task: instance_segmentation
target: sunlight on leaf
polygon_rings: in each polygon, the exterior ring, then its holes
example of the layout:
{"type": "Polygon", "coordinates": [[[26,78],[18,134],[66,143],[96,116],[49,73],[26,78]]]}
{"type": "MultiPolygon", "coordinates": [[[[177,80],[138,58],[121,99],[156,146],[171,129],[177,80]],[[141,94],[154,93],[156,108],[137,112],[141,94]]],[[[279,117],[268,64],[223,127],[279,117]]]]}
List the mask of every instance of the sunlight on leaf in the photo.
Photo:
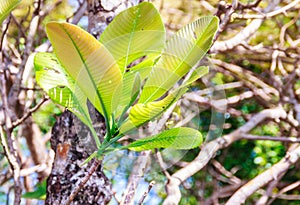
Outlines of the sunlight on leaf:
{"type": "Polygon", "coordinates": [[[213,38],[217,30],[218,26],[218,17],[207,16],[209,17],[203,17],[190,24],[189,24],[177,32],[168,42],[164,51],[161,57],[151,72],[142,91],[139,102],[142,103],[150,102],[157,99],[167,92],[177,81],[181,78],[204,56],[210,47],[212,43],[213,38]]]}
{"type": "Polygon", "coordinates": [[[10,13],[17,5],[21,0],[1,0],[0,3],[0,24],[2,24],[2,23],[10,13]]]}
{"type": "Polygon", "coordinates": [[[149,150],[157,148],[164,148],[185,149],[192,149],[197,147],[200,146],[203,140],[202,136],[200,132],[194,129],[185,127],[178,127],[180,128],[175,128],[168,130],[156,135],[139,139],[128,145],[129,146],[122,147],[122,149],[127,148],[134,151],[138,151],[149,150]]]}
{"type": "Polygon", "coordinates": [[[133,98],[130,95],[131,91],[135,88],[132,87],[136,84],[133,83],[134,79],[134,77],[138,74],[140,77],[140,84],[149,74],[150,73],[153,66],[154,62],[158,55],[154,55],[150,54],[152,55],[147,56],[146,60],[145,60],[131,68],[129,72],[124,73],[123,80],[123,85],[122,94],[120,98],[120,101],[118,105],[118,109],[116,115],[117,118],[124,110],[124,109],[128,109],[128,105],[130,104],[131,105],[133,103],[130,103],[133,98]]]}
{"type": "Polygon", "coordinates": [[[120,68],[122,72],[126,71],[128,65],[135,60],[142,57],[152,53],[152,54],[159,55],[164,47],[165,39],[165,29],[159,13],[153,5],[152,3],[144,2],[136,6],[130,8],[118,14],[101,35],[100,40],[111,53],[117,61],[120,68]]]}
{"type": "Polygon", "coordinates": [[[77,26],[67,23],[61,23],[51,22],[46,25],[46,31],[56,54],[60,62],[70,76],[82,90],[91,102],[108,121],[113,111],[116,109],[118,103],[122,86],[122,75],[120,70],[113,57],[106,48],[91,35],[77,26]]]}
{"type": "Polygon", "coordinates": [[[148,122],[156,117],[160,115],[175,102],[185,93],[187,89],[185,88],[181,88],[171,93],[163,99],[159,101],[151,102],[145,104],[141,103],[135,104],[131,109],[129,113],[129,118],[120,128],[120,133],[125,133],[135,128],[139,127],[139,126],[148,122]]]}
{"type": "MultiPolygon", "coordinates": [[[[37,82],[42,89],[46,92],[53,101],[65,107],[72,112],[85,124],[89,127],[94,137],[98,138],[96,133],[92,125],[92,122],[90,118],[88,109],[87,104],[87,98],[81,90],[76,84],[65,72],[63,68],[62,68],[54,54],[48,53],[37,53],[34,58],[34,63],[36,78],[37,82]]],[[[99,145],[99,142],[95,142],[99,145]]]]}

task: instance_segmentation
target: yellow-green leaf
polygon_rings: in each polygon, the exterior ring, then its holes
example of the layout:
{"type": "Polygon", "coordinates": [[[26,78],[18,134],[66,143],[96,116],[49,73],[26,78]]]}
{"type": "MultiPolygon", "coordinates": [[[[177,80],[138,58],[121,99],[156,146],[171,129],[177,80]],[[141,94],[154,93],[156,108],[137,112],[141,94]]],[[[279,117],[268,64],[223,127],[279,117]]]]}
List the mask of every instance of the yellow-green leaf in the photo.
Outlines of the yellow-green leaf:
{"type": "Polygon", "coordinates": [[[95,130],[94,129],[90,118],[88,109],[87,104],[87,98],[82,91],[76,84],[73,79],[68,76],[64,69],[59,63],[55,55],[50,53],[37,53],[34,58],[34,63],[36,78],[38,84],[47,94],[53,101],[65,107],[72,112],[85,124],[89,127],[95,139],[98,146],[100,144],[95,130]]]}
{"type": "MultiPolygon", "coordinates": [[[[133,100],[132,95],[132,91],[137,89],[138,88],[136,87],[141,85],[141,81],[143,81],[149,74],[151,70],[155,60],[158,57],[155,55],[149,55],[145,60],[131,68],[128,72],[124,73],[123,80],[123,87],[122,92],[118,106],[118,111],[116,115],[117,118],[122,112],[123,114],[124,110],[124,109],[128,109],[131,105],[131,101],[133,100]],[[137,74],[139,77],[139,84],[135,83],[134,84],[137,74]]],[[[140,92],[141,87],[139,87],[138,91],[140,92]]],[[[133,99],[135,100],[137,96],[133,99]]]]}
{"type": "Polygon", "coordinates": [[[124,149],[126,148],[135,151],[140,151],[149,150],[157,148],[162,148],[185,149],[192,149],[197,147],[200,146],[203,140],[202,136],[200,132],[194,129],[186,127],[178,127],[180,128],[175,128],[168,130],[165,131],[156,135],[140,139],[137,140],[127,146],[121,148],[124,149]]]}
{"type": "Polygon", "coordinates": [[[109,25],[101,35],[100,40],[111,53],[117,61],[120,68],[122,72],[126,71],[128,65],[135,60],[141,57],[145,56],[149,54],[154,54],[159,55],[164,47],[165,39],[165,29],[159,13],[152,3],[144,2],[119,13],[115,18],[109,25]]]}
{"type": "Polygon", "coordinates": [[[218,17],[209,16],[207,17],[203,17],[186,26],[170,39],[161,57],[151,72],[148,78],[142,91],[141,96],[139,100],[140,103],[145,103],[153,101],[157,99],[163,95],[181,78],[204,56],[210,47],[212,43],[213,38],[218,28],[218,17]]]}
{"type": "Polygon", "coordinates": [[[5,19],[16,6],[21,0],[1,0],[0,3],[0,24],[2,24],[2,23],[5,19]]]}
{"type": "Polygon", "coordinates": [[[46,31],[54,49],[55,54],[66,71],[84,93],[91,102],[97,109],[101,113],[105,116],[106,120],[111,116],[112,112],[116,109],[122,87],[122,74],[114,58],[106,48],[91,35],[77,26],[67,23],[63,23],[51,22],[46,25],[46,31]]]}
{"type": "Polygon", "coordinates": [[[119,102],[118,112],[116,114],[117,118],[121,113],[128,111],[127,110],[133,103],[136,99],[140,91],[141,87],[141,81],[140,76],[138,72],[136,73],[132,72],[128,72],[124,74],[123,80],[123,84],[122,95],[119,102]]]}
{"type": "Polygon", "coordinates": [[[120,133],[125,133],[146,123],[158,116],[160,115],[175,102],[185,93],[187,89],[185,88],[181,88],[171,93],[163,99],[159,101],[151,102],[143,104],[144,103],[139,103],[134,105],[131,109],[129,113],[129,117],[120,128],[120,133]]]}

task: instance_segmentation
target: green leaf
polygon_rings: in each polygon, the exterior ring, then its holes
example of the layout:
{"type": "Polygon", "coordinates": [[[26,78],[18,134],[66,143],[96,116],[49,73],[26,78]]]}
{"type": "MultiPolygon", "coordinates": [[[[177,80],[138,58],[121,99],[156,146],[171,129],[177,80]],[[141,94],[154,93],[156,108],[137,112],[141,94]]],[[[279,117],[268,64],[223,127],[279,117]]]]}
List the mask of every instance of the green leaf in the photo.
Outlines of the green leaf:
{"type": "Polygon", "coordinates": [[[92,133],[95,138],[97,145],[99,145],[98,138],[96,133],[92,125],[92,122],[90,118],[88,109],[87,104],[87,98],[82,91],[77,85],[73,79],[69,77],[58,61],[54,54],[48,53],[37,53],[34,58],[34,63],[36,78],[38,84],[47,94],[53,101],[65,107],[72,112],[85,124],[89,127],[92,133]]]}
{"type": "Polygon", "coordinates": [[[140,74],[138,73],[136,73],[135,78],[134,77],[131,93],[131,101],[135,100],[137,97],[140,91],[141,83],[140,74]]]}
{"type": "Polygon", "coordinates": [[[150,102],[157,99],[167,92],[177,81],[181,78],[204,56],[210,47],[212,43],[213,38],[218,28],[218,17],[207,16],[209,17],[203,17],[186,26],[177,32],[177,34],[173,36],[167,44],[165,49],[161,57],[151,72],[146,82],[139,101],[141,103],[145,103],[150,102]]]}
{"type": "Polygon", "coordinates": [[[120,70],[113,57],[106,48],[91,35],[77,26],[67,23],[63,23],[51,22],[46,25],[46,31],[54,49],[56,55],[62,65],[70,76],[76,83],[95,107],[106,119],[108,122],[112,113],[116,108],[118,103],[122,86],[122,75],[120,70]]]}
{"type": "MultiPolygon", "coordinates": [[[[131,68],[131,70],[130,71],[125,73],[123,77],[123,87],[118,109],[116,116],[117,117],[122,113],[123,113],[132,105],[133,101],[131,100],[135,100],[137,96],[135,97],[133,99],[133,96],[129,94],[131,93],[132,95],[132,90],[136,90],[137,89],[137,85],[134,80],[137,74],[139,77],[139,86],[141,85],[141,81],[143,81],[149,74],[151,70],[155,60],[158,57],[154,55],[149,55],[146,60],[145,60],[131,68]],[[133,85],[134,86],[136,87],[134,89],[133,85]]],[[[137,95],[139,94],[141,88],[139,87],[138,91],[137,95]]]]}
{"type": "MultiPolygon", "coordinates": [[[[200,66],[194,70],[186,81],[178,88],[162,100],[153,102],[145,103],[139,103],[133,106],[130,111],[129,114],[129,119],[122,125],[120,129],[120,133],[124,133],[129,131],[134,128],[144,124],[150,121],[161,114],[183,95],[187,90],[186,87],[188,86],[196,80],[208,73],[209,69],[207,66],[200,66]]],[[[133,82],[133,78],[129,80],[129,82],[133,82]]],[[[129,91],[126,92],[129,93],[129,91]]],[[[129,101],[129,99],[126,100],[129,101]]]]}
{"type": "Polygon", "coordinates": [[[144,2],[136,6],[130,8],[118,14],[115,18],[109,25],[102,34],[100,40],[111,53],[117,61],[120,68],[122,72],[126,71],[128,65],[135,60],[149,54],[154,54],[159,55],[164,47],[165,39],[165,29],[159,13],[153,5],[152,3],[144,2]]]}
{"type": "Polygon", "coordinates": [[[0,24],[2,24],[2,23],[10,13],[17,5],[21,0],[1,0],[0,3],[0,24]]]}
{"type": "Polygon", "coordinates": [[[156,135],[140,139],[137,140],[127,146],[123,147],[122,148],[122,149],[126,148],[134,151],[138,151],[149,150],[157,148],[162,148],[185,149],[192,149],[197,147],[200,146],[203,140],[202,136],[200,132],[194,129],[186,127],[178,127],[180,128],[175,128],[168,130],[156,135]]]}
{"type": "Polygon", "coordinates": [[[23,198],[30,199],[36,199],[45,200],[46,198],[46,180],[42,181],[42,182],[37,184],[37,187],[35,191],[31,192],[27,192],[22,195],[23,198]]]}
{"type": "Polygon", "coordinates": [[[139,73],[128,72],[124,74],[123,80],[123,84],[122,97],[121,97],[119,106],[124,106],[128,105],[135,93],[135,92],[139,92],[140,89],[141,88],[136,86],[140,86],[140,77],[139,73]]]}
{"type": "Polygon", "coordinates": [[[127,110],[133,103],[136,99],[140,91],[141,81],[139,73],[128,72],[124,74],[123,80],[123,84],[122,95],[119,102],[119,106],[118,111],[116,115],[117,116],[122,113],[127,111],[127,110]]]}
{"type": "Polygon", "coordinates": [[[185,88],[180,88],[171,93],[163,99],[159,101],[151,102],[145,104],[143,103],[139,103],[134,105],[131,109],[129,113],[129,118],[121,125],[120,129],[120,133],[125,133],[146,123],[162,114],[166,109],[167,109],[175,102],[185,93],[187,89],[185,88]]]}

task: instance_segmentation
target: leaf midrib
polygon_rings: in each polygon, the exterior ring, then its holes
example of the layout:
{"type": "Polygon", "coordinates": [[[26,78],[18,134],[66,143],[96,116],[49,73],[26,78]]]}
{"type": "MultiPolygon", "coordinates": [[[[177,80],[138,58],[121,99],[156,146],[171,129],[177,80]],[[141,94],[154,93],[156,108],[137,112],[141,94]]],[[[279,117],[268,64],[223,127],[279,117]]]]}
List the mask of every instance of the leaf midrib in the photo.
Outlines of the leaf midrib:
{"type": "MultiPolygon", "coordinates": [[[[173,74],[182,66],[185,61],[190,55],[194,48],[195,48],[202,37],[204,33],[205,33],[209,26],[207,26],[205,30],[200,34],[202,35],[199,35],[198,39],[194,45],[190,50],[186,56],[183,60],[181,60],[180,64],[173,70],[172,74],[173,74]]],[[[169,76],[161,85],[159,88],[159,89],[157,89],[143,102],[145,103],[149,102],[152,97],[157,93],[160,88],[164,86],[168,81],[170,78],[169,76]]],[[[213,19],[214,18],[212,18],[209,23],[208,25],[210,24],[213,19]]],[[[206,53],[205,51],[204,53],[206,53]]]]}
{"type": "MultiPolygon", "coordinates": [[[[100,102],[102,107],[103,115],[104,115],[107,128],[108,131],[110,129],[109,122],[108,114],[105,108],[104,103],[101,97],[101,95],[98,90],[97,86],[94,82],[94,79],[93,79],[91,74],[89,70],[87,65],[86,64],[84,59],[80,52],[79,48],[78,48],[76,43],[73,39],[71,35],[69,33],[64,27],[65,26],[60,25],[70,39],[78,54],[79,55],[82,62],[91,81],[95,91],[96,91],[97,96],[100,102]]],[[[75,83],[76,83],[76,80],[73,79],[75,83]]]]}

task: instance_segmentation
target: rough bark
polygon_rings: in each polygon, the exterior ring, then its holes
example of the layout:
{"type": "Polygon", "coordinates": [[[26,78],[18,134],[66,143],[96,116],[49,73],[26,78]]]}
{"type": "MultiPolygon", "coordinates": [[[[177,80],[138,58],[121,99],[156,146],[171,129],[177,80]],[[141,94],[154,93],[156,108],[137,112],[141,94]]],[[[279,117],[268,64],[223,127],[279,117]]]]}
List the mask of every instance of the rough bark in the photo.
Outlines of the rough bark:
{"type": "MultiPolygon", "coordinates": [[[[47,184],[47,195],[46,204],[52,205],[65,204],[68,200],[71,193],[78,187],[80,182],[87,176],[90,168],[94,161],[93,159],[87,164],[81,167],[81,165],[91,152],[96,149],[96,147],[89,130],[83,123],[69,111],[65,111],[53,127],[51,139],[51,147],[56,153],[51,174],[48,179],[47,184]]],[[[112,194],[110,182],[104,174],[100,165],[80,191],[78,193],[71,204],[106,204],[110,201],[112,194]]],[[[102,136],[105,129],[105,125],[103,117],[97,113],[94,119],[98,121],[97,125],[98,131],[102,136]]]]}

